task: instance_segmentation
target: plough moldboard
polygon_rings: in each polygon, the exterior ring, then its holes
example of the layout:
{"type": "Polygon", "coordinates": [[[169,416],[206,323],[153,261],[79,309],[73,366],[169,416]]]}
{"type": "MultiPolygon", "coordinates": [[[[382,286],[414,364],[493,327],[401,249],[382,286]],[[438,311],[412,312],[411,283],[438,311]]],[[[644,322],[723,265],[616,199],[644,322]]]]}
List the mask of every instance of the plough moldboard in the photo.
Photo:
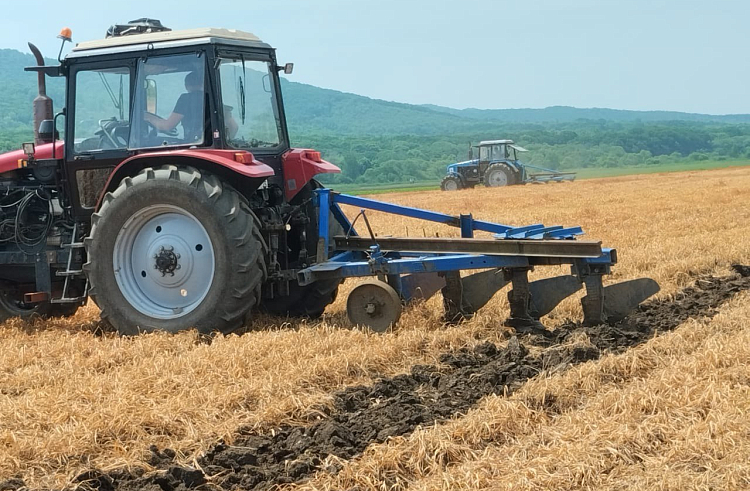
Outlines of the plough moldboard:
{"type": "Polygon", "coordinates": [[[319,252],[335,251],[330,257],[318,257],[318,263],[297,272],[300,285],[333,278],[376,277],[355,287],[347,298],[347,314],[352,322],[381,332],[398,322],[404,303],[417,299],[428,299],[440,290],[443,294],[446,321],[454,322],[469,318],[481,308],[501,289],[510,284],[509,298],[510,314],[504,323],[520,332],[536,332],[544,328],[539,319],[550,312],[563,300],[585,287],[587,293],[581,300],[585,326],[619,321],[646,299],[660,290],[653,279],[643,278],[604,286],[602,279],[617,261],[616,249],[602,248],[599,242],[576,240],[584,231],[579,227],[545,226],[540,224],[516,227],[473,219],[470,214],[455,216],[338,193],[325,188],[316,190],[319,213],[319,252]],[[446,224],[460,229],[461,238],[377,237],[371,229],[365,209],[446,224]],[[571,274],[529,282],[527,273],[537,266],[571,265],[571,274]],[[353,224],[340,209],[341,204],[358,207],[362,210],[353,224]],[[345,235],[329,236],[329,219],[335,219],[346,231],[345,235]],[[368,236],[359,235],[354,226],[361,216],[366,225],[368,236]],[[495,236],[491,239],[474,238],[474,231],[490,232],[495,236]],[[461,270],[482,270],[467,276],[461,276],[461,270]]]}

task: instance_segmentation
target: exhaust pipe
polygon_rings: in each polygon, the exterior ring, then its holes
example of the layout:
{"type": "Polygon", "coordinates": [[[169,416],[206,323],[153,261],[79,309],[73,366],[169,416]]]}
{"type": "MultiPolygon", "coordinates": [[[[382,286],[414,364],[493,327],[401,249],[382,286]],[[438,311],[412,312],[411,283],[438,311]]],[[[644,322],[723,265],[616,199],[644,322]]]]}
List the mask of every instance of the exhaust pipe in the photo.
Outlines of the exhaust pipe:
{"type": "MultiPolygon", "coordinates": [[[[36,145],[47,143],[53,143],[55,139],[54,132],[50,133],[46,132],[40,136],[40,127],[43,121],[52,120],[54,116],[53,111],[53,101],[46,93],[46,82],[45,73],[41,70],[37,72],[38,80],[38,95],[33,101],[33,112],[34,140],[36,145]]],[[[42,67],[45,66],[43,57],[39,49],[31,43],[27,43],[36,60],[38,66],[42,67]]]]}

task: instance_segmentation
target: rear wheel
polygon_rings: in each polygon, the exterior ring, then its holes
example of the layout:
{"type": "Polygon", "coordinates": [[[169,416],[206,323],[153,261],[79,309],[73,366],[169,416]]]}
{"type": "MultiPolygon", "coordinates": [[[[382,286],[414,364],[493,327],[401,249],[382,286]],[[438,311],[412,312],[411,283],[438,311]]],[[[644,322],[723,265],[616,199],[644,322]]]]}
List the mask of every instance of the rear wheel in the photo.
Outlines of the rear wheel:
{"type": "Polygon", "coordinates": [[[441,189],[444,191],[455,191],[460,190],[463,186],[463,184],[458,176],[452,175],[448,175],[443,178],[441,182],[441,189]]]}
{"type": "Polygon", "coordinates": [[[100,307],[102,316],[122,334],[136,334],[142,331],[163,330],[173,332],[193,328],[202,333],[217,331],[227,333],[241,326],[247,314],[260,299],[260,288],[266,277],[265,255],[266,245],[260,233],[258,220],[238,193],[212,175],[187,167],[165,166],[159,169],[146,168],[133,178],[126,177],[114,192],[106,194],[101,209],[94,216],[90,237],[86,242],[89,261],[85,267],[90,280],[90,296],[100,307]]]}
{"type": "Polygon", "coordinates": [[[484,180],[487,187],[498,187],[507,186],[515,184],[515,177],[512,171],[507,166],[500,164],[492,164],[486,171],[484,180]]]}

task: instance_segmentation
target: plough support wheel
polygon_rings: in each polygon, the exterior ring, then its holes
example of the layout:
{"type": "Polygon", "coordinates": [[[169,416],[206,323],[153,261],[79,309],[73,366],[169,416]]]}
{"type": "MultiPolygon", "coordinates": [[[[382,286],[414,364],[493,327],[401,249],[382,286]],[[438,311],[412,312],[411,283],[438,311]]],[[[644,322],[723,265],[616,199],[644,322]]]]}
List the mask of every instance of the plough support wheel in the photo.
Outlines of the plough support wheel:
{"type": "Polygon", "coordinates": [[[393,287],[382,281],[366,281],[354,288],[347,299],[347,316],[354,325],[367,327],[373,331],[382,333],[397,322],[400,317],[402,309],[401,299],[393,287]]]}

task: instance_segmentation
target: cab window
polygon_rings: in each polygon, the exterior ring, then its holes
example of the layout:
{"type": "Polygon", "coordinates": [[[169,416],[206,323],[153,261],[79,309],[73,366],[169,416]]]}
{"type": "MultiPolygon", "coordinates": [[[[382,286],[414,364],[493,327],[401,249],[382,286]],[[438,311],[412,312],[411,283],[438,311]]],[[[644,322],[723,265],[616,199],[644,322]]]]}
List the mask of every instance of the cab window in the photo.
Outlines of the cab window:
{"type": "Polygon", "coordinates": [[[207,125],[204,57],[192,54],[151,57],[139,60],[134,99],[134,115],[129,147],[134,148],[144,148],[162,146],[200,145],[204,142],[207,125]]]}
{"type": "Polygon", "coordinates": [[[492,151],[491,160],[503,160],[506,158],[505,149],[505,145],[503,144],[499,144],[497,145],[493,145],[492,147],[492,151]]]}
{"type": "Polygon", "coordinates": [[[480,161],[488,161],[490,160],[489,155],[489,147],[487,146],[481,146],[480,149],[480,161]]]}
{"type": "Polygon", "coordinates": [[[83,153],[126,148],[128,143],[130,127],[130,71],[128,67],[113,67],[78,71],[75,77],[74,134],[74,153],[83,153]]]}

